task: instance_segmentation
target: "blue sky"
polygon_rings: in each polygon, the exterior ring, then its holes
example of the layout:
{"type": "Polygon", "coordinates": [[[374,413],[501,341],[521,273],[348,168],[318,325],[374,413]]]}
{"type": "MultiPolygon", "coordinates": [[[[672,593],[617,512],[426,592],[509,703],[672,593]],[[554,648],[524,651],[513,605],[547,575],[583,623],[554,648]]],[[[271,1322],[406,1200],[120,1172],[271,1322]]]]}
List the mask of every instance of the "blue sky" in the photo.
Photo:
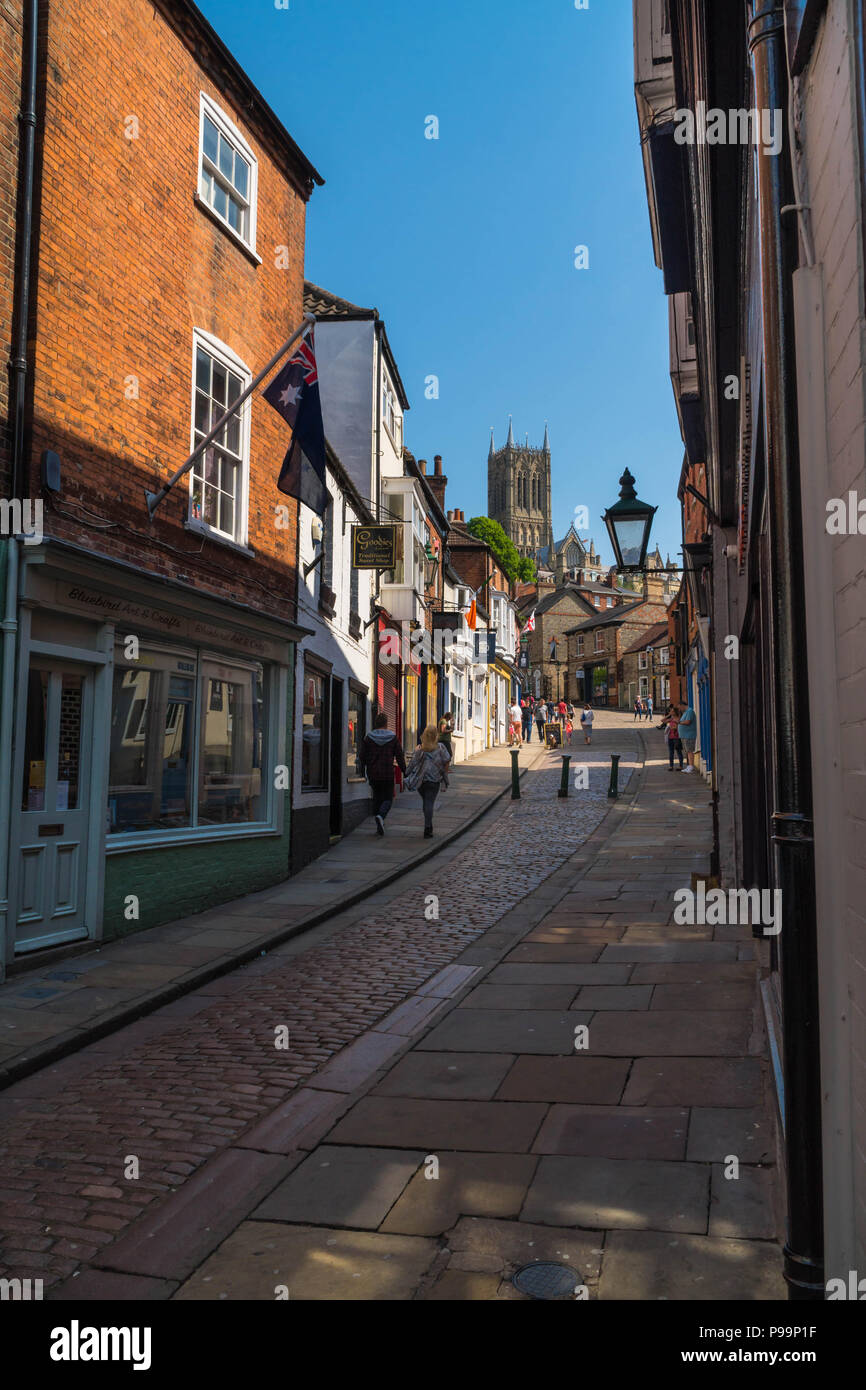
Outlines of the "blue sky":
{"type": "Polygon", "coordinates": [[[600,513],[618,497],[618,478],[627,464],[644,500],[659,505],[651,539],[676,560],[681,542],[676,494],[682,451],[668,372],[667,303],[653,259],[633,92],[632,0],[591,0],[584,11],[569,0],[292,0],[281,10],[270,0],[200,0],[203,12],[325,179],[307,208],[306,277],[383,315],[409,399],[404,441],[418,458],[442,454],[449,484],[446,504],[470,515],[486,512],[486,458],[491,424],[499,447],[512,413],[516,437],[539,445],[548,419],[552,446],[554,533],[563,535],[578,504],[590,508],[590,532],[605,557],[612,558],[600,513]],[[424,383],[430,373],[439,377],[439,400],[425,400],[424,383]],[[574,269],[574,247],[589,248],[589,270],[574,269]],[[425,139],[425,119],[436,115],[440,139],[425,139]]]}

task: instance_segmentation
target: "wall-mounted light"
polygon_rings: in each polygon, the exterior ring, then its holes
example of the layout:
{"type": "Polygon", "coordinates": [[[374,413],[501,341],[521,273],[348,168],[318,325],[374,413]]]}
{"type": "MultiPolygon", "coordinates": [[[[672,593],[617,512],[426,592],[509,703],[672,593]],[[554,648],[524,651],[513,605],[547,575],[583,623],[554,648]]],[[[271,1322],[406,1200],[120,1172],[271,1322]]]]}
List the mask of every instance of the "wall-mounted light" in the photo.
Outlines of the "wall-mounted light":
{"type": "Polygon", "coordinates": [[[310,529],[311,539],[314,545],[322,541],[324,533],[323,523],[319,516],[315,515],[311,518],[310,529]]]}

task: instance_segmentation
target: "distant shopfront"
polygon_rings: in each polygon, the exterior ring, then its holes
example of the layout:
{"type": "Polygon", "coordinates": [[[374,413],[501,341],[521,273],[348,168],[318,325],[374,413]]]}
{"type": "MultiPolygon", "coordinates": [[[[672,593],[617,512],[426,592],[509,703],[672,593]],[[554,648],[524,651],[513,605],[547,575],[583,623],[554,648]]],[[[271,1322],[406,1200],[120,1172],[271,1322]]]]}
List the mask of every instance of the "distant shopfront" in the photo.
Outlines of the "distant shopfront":
{"type": "Polygon", "coordinates": [[[22,552],[12,800],[6,958],[70,942],[118,937],[281,881],[288,876],[288,779],[280,774],[291,738],[289,693],[294,645],[302,630],[172,583],[161,583],[131,569],[52,542],[22,552]]]}
{"type": "Polygon", "coordinates": [[[575,673],[578,704],[588,703],[598,707],[607,707],[610,700],[609,667],[607,660],[596,663],[589,663],[577,669],[575,673]]]}

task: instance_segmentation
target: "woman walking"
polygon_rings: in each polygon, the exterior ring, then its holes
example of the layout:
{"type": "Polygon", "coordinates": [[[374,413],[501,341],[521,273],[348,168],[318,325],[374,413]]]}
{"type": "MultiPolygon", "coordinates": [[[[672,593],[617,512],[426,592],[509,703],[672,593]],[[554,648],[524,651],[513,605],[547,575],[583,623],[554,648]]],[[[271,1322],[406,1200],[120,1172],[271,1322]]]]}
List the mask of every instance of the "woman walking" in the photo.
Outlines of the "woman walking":
{"type": "Polygon", "coordinates": [[[453,714],[447,713],[440,718],[438,725],[438,734],[439,742],[444,745],[448,752],[449,758],[453,757],[452,739],[453,729],[453,714]]]}
{"type": "Polygon", "coordinates": [[[431,838],[433,834],[433,808],[441,786],[448,787],[448,773],[451,762],[449,750],[439,739],[436,725],[428,725],[422,733],[420,742],[409,764],[405,781],[410,789],[417,789],[422,799],[424,818],[424,838],[431,838]]]}
{"type": "Polygon", "coordinates": [[[594,715],[591,706],[587,704],[581,716],[581,722],[585,737],[585,742],[588,746],[591,742],[591,738],[594,715]]]}

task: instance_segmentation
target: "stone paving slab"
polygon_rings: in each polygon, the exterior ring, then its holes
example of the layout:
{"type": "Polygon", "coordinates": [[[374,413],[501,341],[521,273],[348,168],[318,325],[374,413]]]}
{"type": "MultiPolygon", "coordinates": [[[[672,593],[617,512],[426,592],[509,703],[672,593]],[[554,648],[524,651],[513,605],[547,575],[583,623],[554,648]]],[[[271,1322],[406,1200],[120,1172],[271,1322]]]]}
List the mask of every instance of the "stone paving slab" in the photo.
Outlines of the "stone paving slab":
{"type": "Polygon", "coordinates": [[[510,964],[537,963],[541,964],[562,963],[591,963],[596,962],[603,948],[601,944],[590,943],[566,944],[529,942],[522,943],[508,953],[503,964],[510,964]]]}
{"type": "Polygon", "coordinates": [[[680,1108],[627,1107],[622,1105],[593,1106],[589,1105],[557,1104],[552,1106],[532,1147],[533,1153],[618,1158],[625,1154],[634,1159],[680,1159],[685,1158],[689,1115],[688,1110],[680,1108]]]}
{"type": "Polygon", "coordinates": [[[451,1229],[462,1216],[517,1218],[539,1160],[528,1154],[476,1153],[463,1151],[458,1153],[445,1153],[439,1157],[437,1178],[428,1177],[424,1168],[414,1174],[405,1190],[390,1211],[380,1229],[385,1232],[437,1236],[451,1229]]]}
{"type": "Polygon", "coordinates": [[[652,1056],[741,1056],[748,1052],[751,1030],[751,1016],[743,1012],[721,1011],[650,1011],[600,1011],[593,1018],[590,1030],[590,1046],[593,1051],[605,1055],[652,1056]]]}
{"type": "Polygon", "coordinates": [[[572,1266],[585,1284],[595,1283],[599,1277],[602,1253],[598,1232],[530,1223],[523,1220],[517,1222],[463,1217],[448,1235],[448,1244],[453,1253],[452,1260],[460,1258],[462,1268],[490,1272],[497,1269],[503,1277],[510,1277],[519,1267],[536,1262],[555,1261],[572,1266]]]}
{"type": "Polygon", "coordinates": [[[320,1145],[251,1213],[251,1219],[372,1230],[378,1228],[424,1159],[422,1151],[406,1152],[390,1149],[320,1145]]]}
{"type": "Polygon", "coordinates": [[[519,1009],[536,1010],[558,1010],[569,1009],[577,991],[577,987],[566,982],[558,984],[503,984],[485,983],[470,992],[462,1002],[466,1008],[505,1010],[519,1009]]]}
{"type": "Polygon", "coordinates": [[[635,1060],[623,1098],[624,1104],[668,1104],[726,1106],[745,1106],[759,1104],[763,1090],[764,1065],[758,1057],[645,1057],[635,1060]]]}
{"type": "Polygon", "coordinates": [[[689,1132],[688,1159],[698,1161],[725,1161],[730,1154],[736,1156],[742,1164],[772,1162],[775,1151],[774,1135],[763,1107],[743,1108],[731,1107],[707,1108],[697,1107],[692,1110],[689,1132]]]}
{"type": "Polygon", "coordinates": [[[778,1234],[774,1203],[777,1175],[775,1166],[760,1167],[740,1166],[737,1178],[726,1176],[726,1165],[714,1165],[712,1172],[709,1235],[715,1237],[775,1240],[778,1234]]]}
{"type": "Polygon", "coordinates": [[[567,1057],[519,1056],[496,1094],[498,1099],[512,1100],[614,1105],[619,1101],[629,1072],[630,1061],[626,1059],[593,1057],[584,1052],[577,1052],[567,1057]]]}
{"type": "Polygon", "coordinates": [[[706,1233],[710,1174],[709,1166],[695,1163],[585,1157],[546,1156],[541,1159],[520,1219],[559,1226],[573,1225],[600,1231],[621,1228],[706,1233]]]}
{"type": "Polygon", "coordinates": [[[435,1239],[260,1222],[244,1222],[208,1261],[178,1290],[172,1301],[249,1300],[274,1302],[279,1286],[287,1288],[289,1300],[342,1301],[409,1301],[439,1252],[435,1239]]]}
{"type": "Polygon", "coordinates": [[[717,982],[701,984],[659,984],[653,987],[651,1008],[655,1010],[696,1010],[700,1009],[746,1011],[753,1005],[756,995],[756,986],[754,979],[741,982],[717,982]]]}
{"type": "Polygon", "coordinates": [[[517,963],[509,961],[491,970],[487,978],[488,984],[507,985],[546,985],[567,984],[576,986],[591,985],[624,985],[628,980],[632,967],[564,962],[517,963]]]}
{"type": "Polygon", "coordinates": [[[700,963],[729,963],[738,960],[737,944],[714,941],[696,942],[667,942],[640,944],[613,943],[605,948],[600,958],[603,963],[668,963],[677,962],[700,963]]]}
{"type": "Polygon", "coordinates": [[[732,1300],[786,1300],[787,1288],[782,1275],[778,1249],[775,1245],[756,1241],[731,1240],[681,1234],[674,1237],[654,1231],[620,1231],[612,1231],[606,1240],[602,1273],[599,1286],[599,1299],[643,1301],[662,1300],[732,1300]]]}
{"type": "Polygon", "coordinates": [[[590,1022],[590,1013],[525,1010],[470,1009],[460,1006],[418,1044],[424,1050],[479,1051],[551,1054],[567,1054],[574,1051],[575,1029],[578,1025],[590,1022]]]}
{"type": "Polygon", "coordinates": [[[513,1056],[482,1053],[445,1053],[412,1051],[400,1060],[373,1091],[373,1095],[436,1099],[491,1100],[514,1060],[513,1056]]]}
{"type": "Polygon", "coordinates": [[[651,986],[627,985],[600,985],[594,984],[582,987],[574,1000],[573,1008],[596,1011],[601,1010],[645,1010],[649,1008],[653,990],[651,986]]]}
{"type": "Polygon", "coordinates": [[[424,1147],[426,1151],[461,1149],[503,1153],[528,1151],[548,1108],[543,1103],[482,1102],[371,1096],[360,1100],[329,1134],[329,1143],[413,1147],[424,1147]]]}

